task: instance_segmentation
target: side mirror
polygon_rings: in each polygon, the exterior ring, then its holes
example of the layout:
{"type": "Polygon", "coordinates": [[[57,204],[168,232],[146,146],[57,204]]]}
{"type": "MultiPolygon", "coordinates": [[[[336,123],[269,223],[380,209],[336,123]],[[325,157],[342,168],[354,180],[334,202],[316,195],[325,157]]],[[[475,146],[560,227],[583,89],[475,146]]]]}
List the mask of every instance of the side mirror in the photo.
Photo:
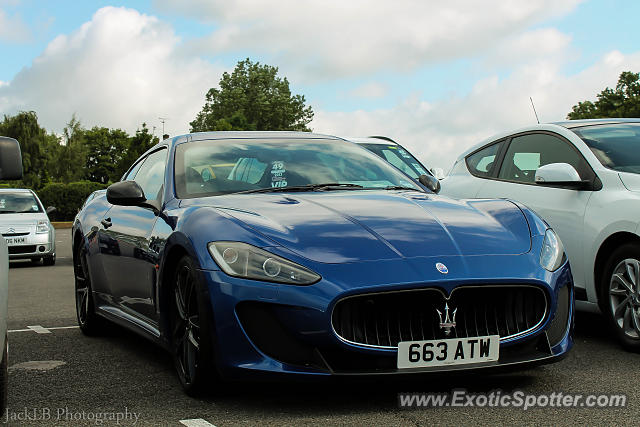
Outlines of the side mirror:
{"type": "Polygon", "coordinates": [[[146,198],[142,189],[136,181],[121,181],[108,186],[106,194],[108,202],[114,205],[127,206],[138,206],[146,202],[146,198]]]}
{"type": "Polygon", "coordinates": [[[441,168],[431,168],[430,171],[433,175],[435,177],[439,180],[441,180],[445,178],[445,174],[443,169],[441,168]]]}
{"type": "Polygon", "coordinates": [[[535,178],[535,183],[542,186],[546,186],[573,189],[587,189],[590,185],[590,181],[583,181],[574,167],[566,163],[553,163],[542,166],[536,171],[535,178]]]}
{"type": "Polygon", "coordinates": [[[49,215],[52,213],[57,211],[57,208],[53,206],[50,206],[46,208],[46,214],[49,215]]]}
{"type": "Polygon", "coordinates": [[[419,179],[418,179],[421,184],[433,192],[437,194],[440,191],[441,187],[439,180],[435,177],[430,175],[422,174],[424,175],[420,175],[419,179]]]}
{"type": "Polygon", "coordinates": [[[17,180],[22,178],[22,160],[20,147],[18,141],[12,138],[0,136],[0,179],[5,180],[17,180]]]}

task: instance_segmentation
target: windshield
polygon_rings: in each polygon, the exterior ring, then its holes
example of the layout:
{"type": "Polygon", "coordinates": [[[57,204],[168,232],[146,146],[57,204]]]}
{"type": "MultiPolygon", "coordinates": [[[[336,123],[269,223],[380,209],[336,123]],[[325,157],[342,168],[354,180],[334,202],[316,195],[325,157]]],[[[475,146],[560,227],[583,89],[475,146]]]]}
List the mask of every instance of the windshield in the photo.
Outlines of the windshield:
{"type": "Polygon", "coordinates": [[[359,144],[384,159],[408,175],[412,178],[417,180],[422,174],[430,175],[430,173],[419,161],[403,148],[396,145],[370,144],[359,144]]]}
{"type": "Polygon", "coordinates": [[[640,174],[640,123],[626,123],[622,124],[614,124],[590,126],[571,130],[579,136],[580,136],[598,159],[603,166],[618,171],[640,174]]]}
{"type": "Polygon", "coordinates": [[[32,193],[24,192],[15,192],[17,193],[2,192],[0,195],[0,214],[13,213],[34,213],[43,212],[42,208],[32,193]]]}
{"type": "Polygon", "coordinates": [[[353,187],[336,187],[332,189],[368,189],[394,187],[405,187],[423,191],[404,175],[374,155],[354,144],[339,140],[308,139],[234,139],[183,143],[176,148],[175,172],[177,196],[184,198],[226,194],[252,190],[267,189],[280,190],[293,187],[319,185],[330,183],[341,184],[353,184],[353,187]]]}

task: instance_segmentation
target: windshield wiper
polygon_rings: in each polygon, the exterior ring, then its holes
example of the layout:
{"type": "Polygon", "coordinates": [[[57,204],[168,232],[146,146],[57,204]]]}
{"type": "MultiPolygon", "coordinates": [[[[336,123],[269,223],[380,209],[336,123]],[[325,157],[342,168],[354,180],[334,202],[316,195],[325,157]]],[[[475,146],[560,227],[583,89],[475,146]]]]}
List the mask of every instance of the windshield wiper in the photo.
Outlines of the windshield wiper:
{"type": "Polygon", "coordinates": [[[262,193],[279,192],[294,192],[317,191],[349,190],[355,190],[364,188],[361,185],[348,183],[322,183],[320,184],[311,184],[299,186],[279,187],[265,188],[242,191],[233,193],[234,194],[262,193]]]}
{"type": "Polygon", "coordinates": [[[391,186],[384,187],[381,189],[388,190],[405,190],[422,191],[414,187],[401,186],[397,185],[393,185],[391,186]]]}

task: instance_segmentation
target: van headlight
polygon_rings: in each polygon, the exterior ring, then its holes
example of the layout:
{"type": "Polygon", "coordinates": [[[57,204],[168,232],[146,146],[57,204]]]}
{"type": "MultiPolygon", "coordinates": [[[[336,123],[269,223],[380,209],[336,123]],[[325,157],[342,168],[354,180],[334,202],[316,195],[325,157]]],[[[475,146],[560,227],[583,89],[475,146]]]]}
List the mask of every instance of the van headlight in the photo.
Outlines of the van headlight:
{"type": "Polygon", "coordinates": [[[552,229],[547,229],[545,235],[540,256],[540,265],[547,270],[552,272],[556,270],[564,263],[565,257],[564,249],[562,243],[557,235],[552,229]]]}
{"type": "Polygon", "coordinates": [[[48,233],[50,228],[50,225],[48,221],[42,220],[37,222],[36,233],[39,234],[48,233]]]}
{"type": "Polygon", "coordinates": [[[321,277],[312,271],[291,261],[246,243],[225,241],[208,243],[208,250],[221,269],[228,275],[242,278],[296,285],[307,285],[317,282],[321,277]]]}

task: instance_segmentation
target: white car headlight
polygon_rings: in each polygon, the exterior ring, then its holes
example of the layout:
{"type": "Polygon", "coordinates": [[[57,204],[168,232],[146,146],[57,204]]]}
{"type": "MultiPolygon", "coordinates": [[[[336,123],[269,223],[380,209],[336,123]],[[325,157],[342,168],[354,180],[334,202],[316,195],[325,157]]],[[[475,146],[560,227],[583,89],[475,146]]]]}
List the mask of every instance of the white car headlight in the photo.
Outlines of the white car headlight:
{"type": "Polygon", "coordinates": [[[564,249],[562,243],[556,233],[551,229],[547,229],[546,232],[540,256],[540,263],[542,267],[551,272],[556,270],[563,264],[565,257],[564,249]]]}
{"type": "Polygon", "coordinates": [[[246,243],[225,241],[209,243],[208,247],[209,251],[216,262],[225,273],[232,276],[250,279],[297,285],[308,285],[318,281],[320,276],[308,269],[293,262],[246,243]]]}
{"type": "Polygon", "coordinates": [[[50,221],[42,220],[37,222],[36,233],[41,234],[49,232],[50,227],[49,222],[50,221]]]}

